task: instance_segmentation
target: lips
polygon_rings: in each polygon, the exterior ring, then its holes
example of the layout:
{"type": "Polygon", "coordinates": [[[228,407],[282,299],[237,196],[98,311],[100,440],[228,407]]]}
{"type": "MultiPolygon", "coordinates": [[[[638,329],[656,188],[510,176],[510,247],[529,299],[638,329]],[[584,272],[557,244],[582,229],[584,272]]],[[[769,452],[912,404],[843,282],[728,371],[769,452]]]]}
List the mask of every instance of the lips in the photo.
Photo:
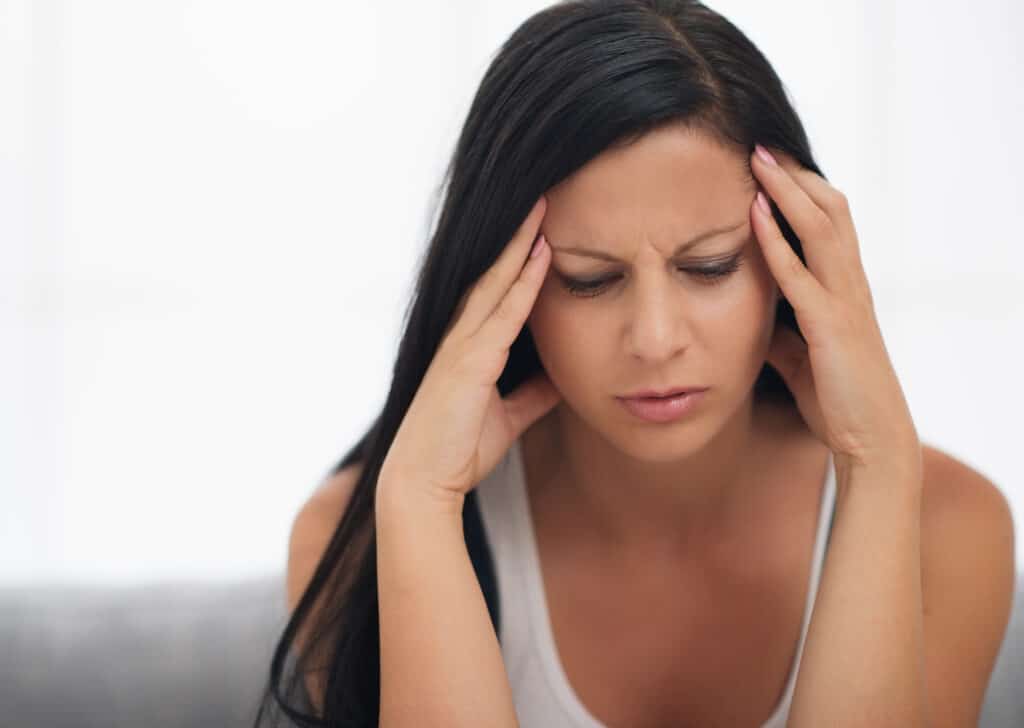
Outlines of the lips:
{"type": "MultiPolygon", "coordinates": [[[[644,421],[652,423],[663,424],[674,422],[690,415],[695,414],[694,410],[699,408],[704,397],[706,388],[700,389],[684,389],[683,393],[665,397],[649,396],[634,396],[618,398],[621,405],[634,416],[644,421]]],[[[653,390],[647,390],[636,394],[648,394],[653,390]]]]}
{"type": "Polygon", "coordinates": [[[655,390],[651,389],[638,391],[630,394],[624,395],[620,398],[627,399],[659,399],[672,397],[684,393],[688,393],[704,391],[707,387],[677,387],[663,390],[655,390]]]}

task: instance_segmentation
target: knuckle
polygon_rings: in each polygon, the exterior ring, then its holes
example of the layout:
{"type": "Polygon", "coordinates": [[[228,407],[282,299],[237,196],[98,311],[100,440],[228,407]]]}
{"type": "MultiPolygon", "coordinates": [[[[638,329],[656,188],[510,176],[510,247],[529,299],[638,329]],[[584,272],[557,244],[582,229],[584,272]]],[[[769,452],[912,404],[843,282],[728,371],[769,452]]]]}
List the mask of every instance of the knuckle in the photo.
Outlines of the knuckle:
{"type": "Polygon", "coordinates": [[[472,285],[464,291],[458,300],[452,314],[452,321],[454,322],[461,318],[467,308],[471,305],[473,300],[475,297],[476,286],[472,285]]]}
{"type": "Polygon", "coordinates": [[[833,331],[837,332],[842,336],[850,336],[854,334],[855,323],[857,319],[853,314],[853,310],[845,302],[840,302],[831,310],[830,325],[833,331]]]}
{"type": "Polygon", "coordinates": [[[875,308],[873,296],[870,286],[867,282],[863,282],[858,286],[859,294],[859,299],[863,305],[869,309],[872,313],[873,316],[875,312],[875,308]]]}
{"type": "Polygon", "coordinates": [[[803,275],[807,272],[803,262],[794,254],[788,258],[786,265],[786,271],[788,275],[795,278],[803,275]]]}
{"type": "Polygon", "coordinates": [[[467,345],[466,341],[458,337],[448,336],[442,342],[434,358],[434,362],[437,362],[440,368],[444,369],[457,367],[464,358],[467,345]]]}
{"type": "Polygon", "coordinates": [[[453,313],[442,335],[440,347],[443,348],[447,345],[454,339],[460,337],[461,331],[464,327],[462,316],[462,310],[458,309],[453,313]]]}
{"type": "Polygon", "coordinates": [[[464,291],[458,301],[452,318],[459,318],[465,310],[473,290],[473,286],[464,291]]]}
{"type": "Polygon", "coordinates": [[[453,343],[451,339],[446,337],[439,345],[434,355],[430,361],[424,374],[424,378],[430,377],[433,372],[450,368],[455,357],[452,355],[453,343]]]}
{"type": "Polygon", "coordinates": [[[840,190],[832,188],[830,195],[830,204],[833,209],[839,212],[845,212],[849,211],[849,201],[847,196],[840,190]]]}
{"type": "Polygon", "coordinates": [[[464,310],[464,305],[460,303],[453,312],[445,328],[443,337],[449,337],[458,327],[464,310]]]}
{"type": "Polygon", "coordinates": [[[494,268],[488,268],[482,273],[470,287],[467,292],[468,300],[480,296],[479,292],[489,290],[493,284],[494,272],[494,268]]]}
{"type": "Polygon", "coordinates": [[[472,347],[467,343],[462,343],[457,348],[450,360],[447,361],[443,369],[451,374],[455,381],[461,381],[465,379],[469,373],[473,371],[476,365],[475,356],[472,347]]]}
{"type": "Polygon", "coordinates": [[[459,382],[460,386],[467,383],[483,381],[494,382],[500,374],[500,367],[492,341],[493,333],[483,329],[474,340],[474,345],[467,349],[460,361],[460,366],[456,371],[455,381],[459,382]]]}
{"type": "Polygon", "coordinates": [[[817,209],[812,218],[812,228],[819,237],[825,237],[831,234],[833,228],[831,220],[826,212],[817,209]]]}
{"type": "Polygon", "coordinates": [[[512,322],[515,317],[515,306],[517,281],[506,297],[497,308],[494,314],[494,318],[503,326],[512,322]]]}

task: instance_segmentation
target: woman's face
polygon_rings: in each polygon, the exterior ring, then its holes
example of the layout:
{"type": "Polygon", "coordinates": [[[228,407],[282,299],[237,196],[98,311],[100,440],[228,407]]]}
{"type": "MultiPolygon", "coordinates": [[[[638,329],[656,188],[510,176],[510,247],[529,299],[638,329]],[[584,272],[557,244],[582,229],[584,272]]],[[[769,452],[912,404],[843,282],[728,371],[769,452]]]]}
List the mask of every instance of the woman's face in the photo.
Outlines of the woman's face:
{"type": "Polygon", "coordinates": [[[545,370],[573,413],[622,449],[641,459],[680,457],[706,443],[747,400],[766,357],[774,323],[778,288],[764,260],[750,223],[750,207],[757,189],[742,152],[727,150],[702,133],[671,126],[651,132],[630,146],[608,150],[547,193],[547,210],[541,226],[554,252],[550,269],[527,322],[545,370]],[[676,386],[708,387],[694,411],[670,424],[649,424],[630,414],[615,397],[646,389],[664,389],[676,386]],[[674,251],[682,244],[710,232],[714,233],[675,255],[674,251]]]}

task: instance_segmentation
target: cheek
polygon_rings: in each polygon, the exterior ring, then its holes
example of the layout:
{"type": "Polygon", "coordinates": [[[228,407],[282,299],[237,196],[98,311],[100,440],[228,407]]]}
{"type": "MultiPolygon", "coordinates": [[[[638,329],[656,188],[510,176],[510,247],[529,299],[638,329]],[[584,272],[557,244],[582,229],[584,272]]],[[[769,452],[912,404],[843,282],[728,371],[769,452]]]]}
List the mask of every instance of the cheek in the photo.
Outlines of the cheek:
{"type": "Polygon", "coordinates": [[[731,361],[739,362],[761,356],[773,329],[776,308],[772,278],[766,276],[766,269],[758,270],[752,265],[742,272],[738,272],[727,295],[706,308],[702,321],[710,341],[716,341],[716,358],[724,362],[731,361]]]}
{"type": "Polygon", "coordinates": [[[736,333],[735,342],[736,361],[746,361],[749,369],[759,371],[764,362],[774,329],[777,309],[776,305],[774,280],[766,268],[762,265],[761,270],[749,270],[742,294],[737,300],[733,328],[736,333]]]}
{"type": "Polygon", "coordinates": [[[749,267],[756,286],[761,290],[764,295],[766,300],[770,299],[770,303],[774,308],[774,294],[778,287],[774,278],[764,258],[759,244],[755,241],[748,256],[749,267]]]}
{"type": "Polygon", "coordinates": [[[607,358],[607,352],[603,350],[613,339],[612,332],[603,330],[602,318],[596,314],[589,316],[585,308],[557,301],[557,292],[550,297],[540,296],[534,306],[527,323],[541,362],[552,381],[560,391],[565,392],[587,388],[600,368],[600,362],[607,358]]]}

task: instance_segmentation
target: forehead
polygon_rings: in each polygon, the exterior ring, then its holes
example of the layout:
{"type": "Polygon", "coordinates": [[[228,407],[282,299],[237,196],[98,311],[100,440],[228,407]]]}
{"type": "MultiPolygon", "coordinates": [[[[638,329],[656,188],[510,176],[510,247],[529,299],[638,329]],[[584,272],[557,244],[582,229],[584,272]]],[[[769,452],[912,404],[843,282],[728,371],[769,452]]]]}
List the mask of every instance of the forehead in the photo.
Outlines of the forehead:
{"type": "Polygon", "coordinates": [[[579,241],[580,235],[592,242],[612,243],[619,241],[649,239],[669,245],[705,231],[744,219],[756,186],[745,154],[725,147],[704,132],[671,126],[652,131],[630,145],[607,150],[546,193],[548,204],[543,223],[544,232],[553,240],[579,241]]]}

